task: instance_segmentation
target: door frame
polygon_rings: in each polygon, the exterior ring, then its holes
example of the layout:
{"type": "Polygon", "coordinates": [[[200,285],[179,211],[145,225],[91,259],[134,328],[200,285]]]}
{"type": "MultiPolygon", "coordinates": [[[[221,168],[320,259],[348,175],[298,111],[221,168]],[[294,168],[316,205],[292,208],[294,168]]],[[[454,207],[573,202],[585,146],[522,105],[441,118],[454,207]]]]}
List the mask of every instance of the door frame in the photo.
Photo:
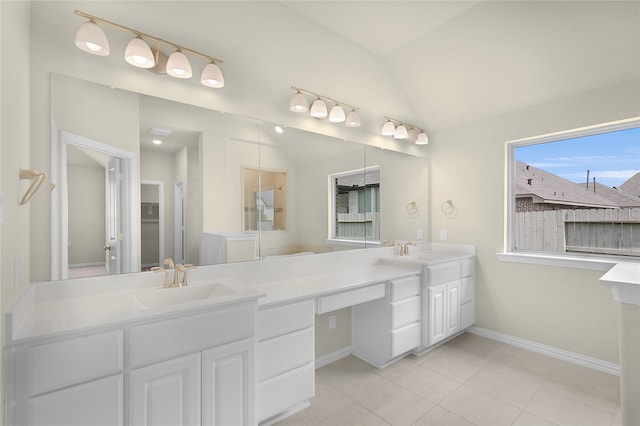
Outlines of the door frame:
{"type": "Polygon", "coordinates": [[[138,178],[137,161],[137,154],[78,135],[65,131],[60,131],[59,148],[59,163],[52,154],[52,176],[57,171],[58,176],[59,200],[56,191],[52,191],[51,238],[51,280],[68,279],[68,199],[67,148],[71,145],[100,152],[111,156],[120,158],[122,162],[122,220],[121,233],[127,237],[123,238],[121,258],[122,264],[122,273],[136,272],[140,270],[140,224],[138,191],[136,187],[138,178]]]}

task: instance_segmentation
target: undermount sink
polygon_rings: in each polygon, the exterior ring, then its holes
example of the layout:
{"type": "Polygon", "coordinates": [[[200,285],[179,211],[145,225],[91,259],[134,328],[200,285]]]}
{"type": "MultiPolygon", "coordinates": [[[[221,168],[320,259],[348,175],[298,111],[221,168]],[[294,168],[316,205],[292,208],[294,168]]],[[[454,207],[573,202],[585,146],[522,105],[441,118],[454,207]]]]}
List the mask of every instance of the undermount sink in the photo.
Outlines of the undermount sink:
{"type": "Polygon", "coordinates": [[[210,283],[208,284],[192,285],[184,287],[164,288],[157,288],[140,290],[133,293],[133,297],[135,301],[147,308],[164,308],[192,302],[203,301],[212,301],[217,298],[225,296],[229,296],[237,293],[237,291],[226,285],[221,283],[210,283]]]}

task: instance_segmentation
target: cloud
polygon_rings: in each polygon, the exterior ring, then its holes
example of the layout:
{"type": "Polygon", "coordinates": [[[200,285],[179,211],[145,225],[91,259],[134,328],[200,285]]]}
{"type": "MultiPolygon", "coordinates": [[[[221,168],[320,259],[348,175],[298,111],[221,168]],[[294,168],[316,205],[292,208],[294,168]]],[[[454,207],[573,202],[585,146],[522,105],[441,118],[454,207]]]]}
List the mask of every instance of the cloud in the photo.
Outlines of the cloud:
{"type": "MultiPolygon", "coordinates": [[[[591,180],[594,176],[598,182],[598,180],[611,179],[626,181],[640,171],[636,169],[632,169],[628,170],[591,170],[589,176],[591,180]]],[[[578,173],[567,173],[560,175],[564,178],[575,182],[578,181],[586,181],[586,171],[578,173]]]]}

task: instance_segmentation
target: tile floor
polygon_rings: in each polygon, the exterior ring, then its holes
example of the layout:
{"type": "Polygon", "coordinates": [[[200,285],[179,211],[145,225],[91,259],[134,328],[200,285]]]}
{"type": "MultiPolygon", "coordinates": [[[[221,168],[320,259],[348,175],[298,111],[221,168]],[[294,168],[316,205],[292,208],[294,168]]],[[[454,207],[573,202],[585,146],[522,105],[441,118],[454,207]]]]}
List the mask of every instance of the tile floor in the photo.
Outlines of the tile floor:
{"type": "Polygon", "coordinates": [[[614,376],[474,335],[467,333],[420,357],[410,356],[380,371],[352,356],[318,369],[316,373],[316,395],[311,401],[310,407],[278,423],[278,426],[313,425],[488,425],[492,426],[505,425],[532,426],[537,425],[621,425],[621,413],[619,402],[619,378],[614,376]]]}

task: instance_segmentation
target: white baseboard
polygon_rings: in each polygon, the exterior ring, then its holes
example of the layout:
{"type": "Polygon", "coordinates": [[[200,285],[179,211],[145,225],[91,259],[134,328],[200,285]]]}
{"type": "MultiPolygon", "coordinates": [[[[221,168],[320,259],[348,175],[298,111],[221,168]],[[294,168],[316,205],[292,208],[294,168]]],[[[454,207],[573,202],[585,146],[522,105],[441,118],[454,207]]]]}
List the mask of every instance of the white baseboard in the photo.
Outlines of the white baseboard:
{"type": "Polygon", "coordinates": [[[475,326],[471,326],[467,331],[473,334],[508,344],[555,358],[590,368],[610,374],[620,376],[620,369],[619,365],[565,350],[520,338],[475,326]]]}
{"type": "Polygon", "coordinates": [[[352,354],[352,350],[351,346],[349,346],[319,357],[315,361],[315,368],[317,369],[330,364],[343,358],[346,358],[352,354]]]}

